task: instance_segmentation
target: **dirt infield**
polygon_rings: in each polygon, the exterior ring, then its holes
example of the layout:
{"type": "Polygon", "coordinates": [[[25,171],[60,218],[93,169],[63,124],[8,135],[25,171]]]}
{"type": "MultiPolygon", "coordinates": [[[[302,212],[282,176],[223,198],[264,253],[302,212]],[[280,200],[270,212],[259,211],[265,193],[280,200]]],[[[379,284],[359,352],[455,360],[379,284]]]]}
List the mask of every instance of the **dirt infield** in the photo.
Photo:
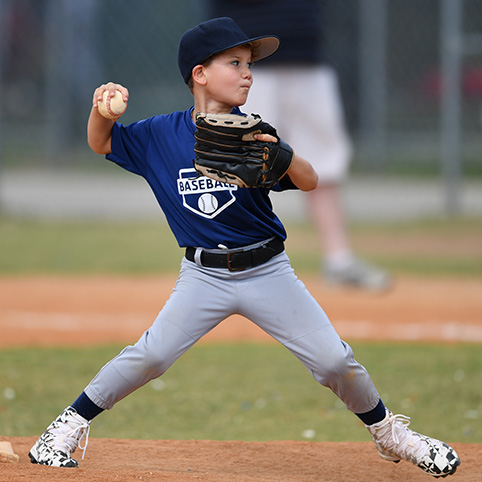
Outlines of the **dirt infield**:
{"type": "MultiPolygon", "coordinates": [[[[16,465],[0,464],[0,482],[70,482],[78,481],[99,482],[164,481],[179,482],[194,481],[225,482],[326,482],[384,482],[395,481],[412,482],[433,480],[419,469],[406,462],[396,464],[381,460],[371,442],[352,443],[275,441],[271,442],[233,442],[164,440],[160,441],[113,439],[91,439],[85,458],[77,469],[62,469],[45,467],[31,464],[27,454],[36,437],[21,438],[10,437],[10,441],[16,453],[20,454],[20,462],[16,465]]],[[[473,444],[453,444],[463,461],[453,478],[454,482],[471,482],[480,481],[479,462],[482,455],[482,446],[473,444]]]]}
{"type": "MultiPolygon", "coordinates": [[[[154,277],[71,277],[36,276],[26,277],[0,278],[0,346],[33,345],[87,345],[109,342],[132,343],[149,326],[171,293],[175,280],[174,276],[154,277]]],[[[443,342],[464,341],[482,343],[482,280],[475,278],[462,279],[446,278],[420,278],[408,277],[398,278],[393,289],[383,295],[356,291],[329,289],[316,277],[304,277],[304,282],[325,310],[341,336],[351,340],[419,340],[443,342]]],[[[245,340],[272,341],[267,335],[241,316],[232,316],[204,338],[204,342],[228,340],[245,340]]]]}
{"type": "MultiPolygon", "coordinates": [[[[86,456],[79,469],[54,469],[30,464],[27,454],[36,437],[0,437],[0,440],[9,440],[20,457],[19,464],[0,463],[0,482],[56,482],[85,481],[94,482],[167,481],[180,482],[196,480],[219,482],[281,481],[292,482],[372,482],[433,480],[410,463],[393,464],[380,459],[371,443],[280,442],[240,442],[95,439],[90,440],[86,456]]],[[[108,342],[133,343],[155,317],[170,293],[175,281],[173,277],[141,277],[137,278],[91,277],[60,278],[35,276],[28,277],[0,278],[0,347],[43,345],[89,345],[108,342]]],[[[331,290],[314,278],[305,278],[305,283],[327,312],[342,337],[351,340],[414,340],[444,342],[482,342],[482,280],[473,279],[399,278],[393,290],[383,295],[331,290]]],[[[230,340],[270,341],[269,337],[241,317],[233,316],[204,338],[203,342],[230,340]]],[[[454,443],[463,463],[452,480],[462,482],[481,480],[479,467],[482,454],[482,445],[454,443]]]]}

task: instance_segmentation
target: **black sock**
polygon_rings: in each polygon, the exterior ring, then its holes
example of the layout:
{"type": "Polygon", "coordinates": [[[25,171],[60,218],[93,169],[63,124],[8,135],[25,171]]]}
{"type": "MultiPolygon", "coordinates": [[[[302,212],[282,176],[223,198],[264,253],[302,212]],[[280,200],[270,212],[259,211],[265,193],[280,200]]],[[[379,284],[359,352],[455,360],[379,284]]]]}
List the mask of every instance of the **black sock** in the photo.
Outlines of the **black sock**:
{"type": "Polygon", "coordinates": [[[71,406],[77,411],[77,413],[89,421],[101,413],[104,409],[99,407],[91,401],[85,393],[86,392],[82,392],[80,396],[77,399],[71,406]]]}
{"type": "Polygon", "coordinates": [[[367,425],[372,425],[381,421],[385,418],[386,414],[386,409],[381,399],[380,399],[376,407],[370,411],[365,413],[359,414],[355,414],[367,425]]]}

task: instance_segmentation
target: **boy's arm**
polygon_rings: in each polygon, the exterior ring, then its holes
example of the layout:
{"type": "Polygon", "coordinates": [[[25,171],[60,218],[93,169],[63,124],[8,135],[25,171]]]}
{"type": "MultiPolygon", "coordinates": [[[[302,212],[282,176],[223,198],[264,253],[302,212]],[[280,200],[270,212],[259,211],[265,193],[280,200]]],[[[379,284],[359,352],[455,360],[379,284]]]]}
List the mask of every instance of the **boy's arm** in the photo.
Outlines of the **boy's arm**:
{"type": "MultiPolygon", "coordinates": [[[[297,188],[303,191],[310,191],[316,189],[318,182],[318,176],[310,163],[305,159],[295,153],[294,154],[293,159],[289,168],[286,173],[286,174],[297,188]]],[[[268,134],[257,134],[254,138],[267,142],[275,142],[276,138],[268,134]]]]}
{"type": "Polygon", "coordinates": [[[295,153],[291,165],[286,174],[297,188],[303,191],[310,191],[316,189],[318,182],[318,176],[310,163],[306,160],[295,153]]]}
{"type": "Polygon", "coordinates": [[[103,155],[111,153],[111,142],[112,130],[115,120],[105,118],[99,113],[98,106],[98,101],[102,100],[103,91],[109,90],[111,96],[115,96],[115,91],[118,90],[122,93],[124,101],[128,101],[129,94],[127,89],[119,84],[109,83],[101,86],[96,89],[93,96],[93,104],[89,118],[87,128],[88,140],[88,144],[91,149],[98,154],[103,154],[103,155]]]}

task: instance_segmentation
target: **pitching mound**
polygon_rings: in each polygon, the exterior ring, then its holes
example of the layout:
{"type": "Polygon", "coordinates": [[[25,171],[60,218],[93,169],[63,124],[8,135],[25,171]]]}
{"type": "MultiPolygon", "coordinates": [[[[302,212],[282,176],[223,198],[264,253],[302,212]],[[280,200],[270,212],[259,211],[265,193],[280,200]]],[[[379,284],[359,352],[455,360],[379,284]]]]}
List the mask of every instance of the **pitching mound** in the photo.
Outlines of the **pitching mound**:
{"type": "MultiPolygon", "coordinates": [[[[295,482],[351,482],[426,481],[433,480],[419,469],[406,462],[396,464],[384,461],[380,458],[371,442],[357,443],[331,443],[278,441],[272,442],[164,441],[109,439],[91,439],[84,459],[78,469],[60,469],[31,464],[28,457],[28,450],[35,441],[35,437],[10,437],[9,441],[20,458],[19,464],[0,464],[0,481],[5,482],[23,481],[36,482],[67,482],[74,481],[105,482],[159,481],[182,482],[189,481],[232,482],[270,481],[295,482]]],[[[453,480],[463,482],[481,480],[477,461],[482,457],[482,446],[473,444],[453,444],[463,461],[453,480]]]]}

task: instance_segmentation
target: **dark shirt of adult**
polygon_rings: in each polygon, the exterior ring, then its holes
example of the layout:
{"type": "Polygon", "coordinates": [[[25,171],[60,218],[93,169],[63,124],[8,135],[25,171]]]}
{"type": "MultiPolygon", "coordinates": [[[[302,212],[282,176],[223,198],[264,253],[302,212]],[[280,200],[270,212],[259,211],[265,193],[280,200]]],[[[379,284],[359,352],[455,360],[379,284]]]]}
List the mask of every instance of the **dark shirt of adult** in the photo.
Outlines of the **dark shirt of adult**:
{"type": "Polygon", "coordinates": [[[209,0],[208,5],[208,17],[212,18],[226,16],[231,17],[250,38],[268,34],[278,36],[281,40],[280,49],[271,57],[263,61],[263,65],[270,64],[306,64],[321,63],[325,61],[323,50],[322,7],[320,0],[209,0]]]}

